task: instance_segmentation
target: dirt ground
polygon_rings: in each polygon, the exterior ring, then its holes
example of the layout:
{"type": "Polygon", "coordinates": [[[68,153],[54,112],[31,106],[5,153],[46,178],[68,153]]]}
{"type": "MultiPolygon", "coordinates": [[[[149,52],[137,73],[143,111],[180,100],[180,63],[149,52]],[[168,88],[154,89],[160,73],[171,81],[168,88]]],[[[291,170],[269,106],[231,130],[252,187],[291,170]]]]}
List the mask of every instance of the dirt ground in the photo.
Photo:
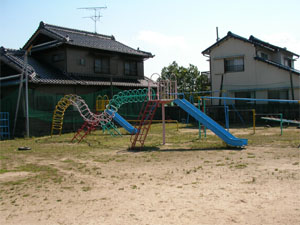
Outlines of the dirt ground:
{"type": "Polygon", "coordinates": [[[1,191],[0,196],[0,224],[137,224],[141,225],[192,224],[282,224],[296,225],[300,224],[300,169],[299,165],[300,149],[291,147],[285,148],[270,144],[266,146],[248,146],[243,150],[229,149],[181,149],[171,148],[167,145],[157,151],[132,152],[120,149],[101,153],[94,152],[92,156],[79,158],[71,154],[63,155],[62,158],[28,157],[24,161],[54,168],[55,178],[50,173],[51,183],[44,178],[38,179],[30,179],[36,175],[30,171],[1,173],[0,178],[1,191]]]}

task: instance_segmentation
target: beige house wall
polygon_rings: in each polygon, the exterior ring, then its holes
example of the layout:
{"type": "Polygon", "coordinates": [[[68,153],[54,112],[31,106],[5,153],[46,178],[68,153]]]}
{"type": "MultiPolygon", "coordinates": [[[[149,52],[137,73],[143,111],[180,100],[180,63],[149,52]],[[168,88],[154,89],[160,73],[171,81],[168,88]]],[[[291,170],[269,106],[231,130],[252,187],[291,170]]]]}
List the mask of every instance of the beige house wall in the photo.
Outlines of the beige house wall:
{"type": "MultiPolygon", "coordinates": [[[[128,59],[116,54],[115,55],[111,54],[105,54],[101,52],[94,54],[90,51],[86,49],[76,48],[67,48],[66,53],[67,51],[67,72],[70,73],[92,74],[101,77],[111,75],[118,77],[124,76],[124,62],[128,59]],[[110,62],[110,73],[108,74],[96,73],[94,67],[95,60],[98,56],[100,58],[105,57],[109,58],[110,62]],[[80,60],[82,57],[85,61],[85,65],[80,65],[80,60]]],[[[135,58],[130,57],[128,60],[134,59],[133,60],[137,61],[137,76],[132,76],[131,78],[144,78],[144,73],[143,60],[135,58]]]]}
{"type": "MultiPolygon", "coordinates": [[[[212,49],[210,53],[211,59],[211,75],[213,96],[218,97],[220,93],[215,91],[220,91],[222,77],[223,75],[223,90],[233,90],[234,92],[227,92],[226,96],[230,97],[234,97],[234,93],[240,91],[255,91],[256,98],[268,99],[268,91],[263,89],[270,89],[274,90],[285,89],[289,89],[289,99],[292,99],[290,72],[254,59],[257,49],[250,43],[238,39],[230,38],[212,49]],[[244,72],[235,72],[225,73],[224,68],[224,58],[233,58],[236,57],[244,57],[244,72]]],[[[300,99],[300,76],[293,73],[292,76],[294,88],[294,93],[295,99],[300,99]]],[[[270,55],[272,54],[266,52],[270,57],[271,60],[279,60],[283,62],[285,56],[277,54],[270,55]]],[[[218,104],[220,100],[213,100],[211,104],[218,104]]],[[[264,105],[264,102],[260,103],[264,105]]]]}

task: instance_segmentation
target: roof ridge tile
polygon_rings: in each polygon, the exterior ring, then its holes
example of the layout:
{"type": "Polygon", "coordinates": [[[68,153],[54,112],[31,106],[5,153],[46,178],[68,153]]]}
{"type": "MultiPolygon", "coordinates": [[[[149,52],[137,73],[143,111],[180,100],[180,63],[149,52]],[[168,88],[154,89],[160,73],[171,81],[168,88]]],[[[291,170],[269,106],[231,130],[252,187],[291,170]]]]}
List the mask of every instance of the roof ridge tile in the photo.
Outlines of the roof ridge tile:
{"type": "Polygon", "coordinates": [[[95,33],[87,31],[71,28],[67,28],[67,27],[60,26],[44,23],[43,23],[44,28],[48,28],[47,27],[51,29],[51,28],[54,29],[76,33],[87,35],[96,36],[94,37],[104,38],[108,39],[113,40],[115,39],[113,35],[107,35],[95,33]]]}

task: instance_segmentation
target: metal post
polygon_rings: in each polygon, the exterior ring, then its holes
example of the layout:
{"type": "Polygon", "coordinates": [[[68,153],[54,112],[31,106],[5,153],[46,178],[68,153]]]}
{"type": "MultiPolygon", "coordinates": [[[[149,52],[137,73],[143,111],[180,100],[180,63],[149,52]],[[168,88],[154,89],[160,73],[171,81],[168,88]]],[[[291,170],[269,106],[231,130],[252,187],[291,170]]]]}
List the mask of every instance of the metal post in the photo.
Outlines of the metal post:
{"type": "MultiPolygon", "coordinates": [[[[207,99],[203,98],[203,108],[205,115],[206,113],[206,100],[207,99]]],[[[204,126],[204,136],[206,139],[206,126],[204,126]]]]}
{"type": "MultiPolygon", "coordinates": [[[[16,109],[15,114],[14,124],[13,131],[13,135],[12,135],[14,139],[16,126],[18,114],[20,102],[21,94],[23,86],[23,80],[25,72],[25,67],[24,65],[21,76],[20,77],[20,82],[18,96],[16,109]]],[[[27,64],[27,52],[26,50],[24,57],[24,60],[26,66],[27,64]]]]}
{"type": "Polygon", "coordinates": [[[225,120],[226,125],[225,125],[227,129],[228,132],[229,130],[229,114],[228,110],[229,112],[228,107],[226,104],[225,109],[225,118],[226,122],[225,120]]]}
{"type": "Polygon", "coordinates": [[[163,124],[163,145],[165,145],[165,105],[166,104],[162,103],[162,118],[163,122],[162,120],[163,124]]]}
{"type": "Polygon", "coordinates": [[[25,102],[26,118],[26,136],[28,139],[30,135],[29,128],[29,107],[28,90],[28,81],[27,66],[28,58],[27,60],[28,55],[27,54],[27,50],[25,54],[26,59],[25,70],[25,82],[26,80],[25,85],[25,102]]]}
{"type": "Polygon", "coordinates": [[[256,128],[256,113],[255,109],[252,109],[253,115],[253,134],[255,134],[256,128]]]}
{"type": "Polygon", "coordinates": [[[112,85],[113,81],[112,75],[110,75],[110,93],[111,97],[110,97],[112,100],[113,96],[113,83],[112,85]]]}
{"type": "MultiPolygon", "coordinates": [[[[225,125],[228,132],[229,130],[229,122],[228,115],[229,117],[228,112],[228,107],[226,103],[226,99],[224,99],[224,106],[225,120],[225,125]]],[[[226,94],[225,95],[226,97],[226,94]]]]}
{"type": "Polygon", "coordinates": [[[281,135],[282,137],[283,131],[283,116],[281,112],[280,115],[280,123],[281,135]]]}
{"type": "MultiPolygon", "coordinates": [[[[198,125],[199,133],[199,137],[201,140],[201,124],[199,120],[198,125]]],[[[201,108],[200,101],[201,103],[199,96],[198,99],[198,109],[201,110],[201,108]]]]}

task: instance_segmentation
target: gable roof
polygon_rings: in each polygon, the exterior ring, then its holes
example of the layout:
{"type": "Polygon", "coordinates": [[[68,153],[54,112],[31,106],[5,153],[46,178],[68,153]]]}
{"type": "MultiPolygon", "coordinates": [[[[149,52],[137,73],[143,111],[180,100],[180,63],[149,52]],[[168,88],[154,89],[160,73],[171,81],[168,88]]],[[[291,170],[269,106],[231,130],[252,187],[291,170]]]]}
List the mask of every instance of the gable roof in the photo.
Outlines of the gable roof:
{"type": "Polygon", "coordinates": [[[299,55],[287,50],[286,48],[282,48],[278,46],[273,45],[267,42],[261,40],[257,38],[252,35],[249,38],[250,41],[254,44],[263,48],[266,48],[274,52],[279,51],[284,51],[288,53],[297,57],[299,57],[299,55]]]}
{"type": "Polygon", "coordinates": [[[299,55],[287,50],[286,48],[282,48],[263,41],[257,38],[252,35],[249,38],[249,39],[242,37],[229,31],[226,36],[221,39],[203,51],[202,52],[203,56],[205,54],[209,55],[211,51],[214,47],[218,46],[223,42],[231,38],[237,39],[256,46],[260,46],[261,47],[269,50],[274,52],[279,51],[284,51],[297,57],[299,57],[299,55]]]}
{"type": "Polygon", "coordinates": [[[130,47],[117,41],[114,36],[111,36],[94,33],[80,30],[62,27],[54,25],[47,24],[43,22],[39,22],[41,23],[36,31],[27,42],[22,49],[28,49],[32,45],[33,41],[37,38],[40,33],[55,40],[50,41],[45,44],[39,45],[35,47],[52,47],[53,45],[58,46],[56,45],[64,44],[95,49],[103,50],[108,51],[139,56],[145,58],[150,58],[155,56],[148,52],[142,51],[138,49],[137,50],[130,47]]]}
{"type": "MultiPolygon", "coordinates": [[[[34,58],[35,57],[28,56],[27,72],[30,83],[41,84],[68,85],[80,85],[103,86],[110,86],[111,84],[109,77],[103,78],[83,76],[80,74],[72,73],[68,73],[62,72],[39,61],[34,58]]],[[[24,57],[24,50],[7,49],[1,46],[0,51],[0,62],[3,62],[17,70],[21,74],[23,70],[25,64],[24,57]]],[[[139,88],[144,87],[148,87],[148,82],[150,82],[150,86],[154,88],[154,82],[148,78],[140,79],[139,80],[122,78],[114,78],[112,84],[112,85],[116,86],[131,87],[139,88]]],[[[16,78],[13,82],[16,86],[20,80],[16,78]]],[[[0,85],[5,85],[5,83],[13,83],[9,81],[7,82],[2,81],[0,85]]]]}

